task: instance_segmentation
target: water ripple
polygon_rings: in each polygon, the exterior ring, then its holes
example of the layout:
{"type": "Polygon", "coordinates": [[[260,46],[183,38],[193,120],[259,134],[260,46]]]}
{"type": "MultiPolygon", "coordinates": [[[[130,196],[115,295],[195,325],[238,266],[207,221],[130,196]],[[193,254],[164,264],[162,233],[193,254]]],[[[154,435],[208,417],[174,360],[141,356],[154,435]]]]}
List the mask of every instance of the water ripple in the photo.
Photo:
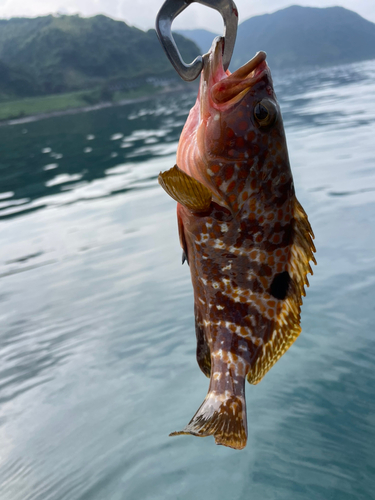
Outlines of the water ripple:
{"type": "Polygon", "coordinates": [[[281,101],[296,190],[316,233],[318,263],[302,310],[302,333],[299,339],[258,386],[247,386],[249,442],[243,453],[215,446],[211,438],[199,440],[188,436],[169,438],[168,434],[187,423],[207,393],[208,381],[196,366],[193,303],[189,269],[181,264],[174,204],[157,185],[157,174],[173,166],[179,133],[196,95],[171,95],[144,102],[54,118],[0,128],[2,159],[0,170],[3,188],[0,198],[0,280],[2,287],[0,298],[0,478],[1,500],[203,499],[314,499],[367,500],[373,497],[375,472],[374,445],[375,388],[373,327],[375,319],[373,298],[375,267],[374,197],[375,159],[372,145],[375,132],[374,108],[366,105],[375,94],[375,61],[342,67],[275,75],[276,90],[281,101]]]}

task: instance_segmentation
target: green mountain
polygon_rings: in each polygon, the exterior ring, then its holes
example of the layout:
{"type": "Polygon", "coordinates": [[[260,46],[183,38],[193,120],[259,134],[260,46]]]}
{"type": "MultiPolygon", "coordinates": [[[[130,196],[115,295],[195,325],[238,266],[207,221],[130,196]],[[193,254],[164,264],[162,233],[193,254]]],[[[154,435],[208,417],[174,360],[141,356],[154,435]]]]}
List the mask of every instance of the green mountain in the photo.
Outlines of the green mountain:
{"type": "Polygon", "coordinates": [[[41,89],[33,77],[21,68],[10,66],[0,60],[0,99],[33,96],[40,94],[41,89]]]}
{"type": "MultiPolygon", "coordinates": [[[[155,30],[143,31],[102,15],[86,18],[78,16],[51,15],[35,18],[15,18],[8,20],[0,20],[0,100],[13,99],[88,90],[94,103],[106,99],[113,89],[139,88],[149,77],[178,78],[157,40],[155,30]]],[[[271,14],[253,17],[240,24],[231,66],[236,69],[260,50],[266,50],[271,68],[333,65],[375,58],[375,25],[353,12],[340,7],[316,8],[293,6],[271,14]]],[[[185,62],[191,61],[200,53],[207,52],[216,34],[205,30],[182,30],[174,35],[185,62]]]]}
{"type": "MultiPolygon", "coordinates": [[[[366,20],[357,14],[341,7],[317,8],[293,6],[274,13],[253,17],[239,24],[236,44],[232,60],[231,67],[235,69],[246,62],[259,50],[265,50],[271,68],[297,67],[312,65],[317,66],[324,66],[348,63],[375,58],[375,24],[366,20]]],[[[201,53],[205,52],[216,35],[211,32],[203,30],[180,30],[179,33],[192,40],[200,47],[201,53]]]]}
{"type": "Polygon", "coordinates": [[[240,24],[235,50],[233,56],[233,66],[236,67],[244,63],[255,53],[260,50],[266,50],[271,68],[277,68],[313,65],[324,66],[348,63],[375,58],[375,24],[368,21],[357,14],[341,7],[319,8],[293,6],[268,15],[258,16],[249,19],[240,24]]]}
{"type": "MultiPolygon", "coordinates": [[[[82,18],[78,16],[54,16],[50,15],[31,19],[27,18],[15,18],[8,20],[0,20],[0,96],[51,94],[92,88],[113,81],[143,79],[152,76],[170,76],[175,74],[158,41],[154,30],[143,31],[102,15],[89,18],[82,18]]],[[[175,38],[186,61],[194,59],[199,50],[194,43],[179,35],[175,38]]]]}

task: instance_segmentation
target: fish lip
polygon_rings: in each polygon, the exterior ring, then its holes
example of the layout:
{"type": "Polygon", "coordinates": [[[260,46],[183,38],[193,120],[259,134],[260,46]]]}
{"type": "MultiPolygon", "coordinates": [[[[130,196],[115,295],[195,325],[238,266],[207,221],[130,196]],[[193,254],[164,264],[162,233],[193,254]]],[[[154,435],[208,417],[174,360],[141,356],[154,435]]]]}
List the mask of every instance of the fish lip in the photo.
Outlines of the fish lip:
{"type": "Polygon", "coordinates": [[[211,87],[215,83],[226,77],[226,75],[230,71],[225,72],[223,66],[222,58],[223,54],[224,46],[225,41],[223,37],[218,36],[213,40],[212,45],[208,53],[203,55],[203,63],[202,80],[211,87]]]}
{"type": "Polygon", "coordinates": [[[224,71],[222,60],[224,41],[224,37],[216,37],[209,52],[203,56],[204,60],[202,79],[205,84],[202,90],[209,95],[214,105],[219,106],[225,104],[233,104],[233,100],[237,101],[270,71],[266,62],[266,53],[263,51],[258,52],[254,57],[234,72],[232,74],[229,70],[224,71]]]}

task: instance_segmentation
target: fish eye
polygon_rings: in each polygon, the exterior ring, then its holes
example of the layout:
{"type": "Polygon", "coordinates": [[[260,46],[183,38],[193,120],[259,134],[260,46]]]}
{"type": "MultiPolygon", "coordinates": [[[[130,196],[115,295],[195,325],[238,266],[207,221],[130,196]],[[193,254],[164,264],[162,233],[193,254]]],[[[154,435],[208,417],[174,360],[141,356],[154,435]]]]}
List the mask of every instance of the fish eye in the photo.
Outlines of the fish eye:
{"type": "Polygon", "coordinates": [[[260,127],[265,127],[269,126],[275,122],[277,115],[277,109],[275,104],[270,99],[264,99],[257,103],[254,109],[254,115],[255,119],[260,127]]]}

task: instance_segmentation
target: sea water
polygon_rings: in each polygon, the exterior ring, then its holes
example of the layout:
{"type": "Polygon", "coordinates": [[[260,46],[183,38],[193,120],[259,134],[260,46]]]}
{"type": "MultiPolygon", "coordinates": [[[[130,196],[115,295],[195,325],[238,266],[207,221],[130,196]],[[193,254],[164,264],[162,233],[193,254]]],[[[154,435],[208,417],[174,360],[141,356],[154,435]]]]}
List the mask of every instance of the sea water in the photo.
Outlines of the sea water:
{"type": "Polygon", "coordinates": [[[282,109],[297,196],[307,212],[315,233],[318,263],[302,308],[302,335],[259,385],[246,387],[249,435],[246,450],[240,451],[214,445],[214,438],[168,437],[169,432],[184,428],[205,397],[209,383],[196,364],[192,289],[187,265],[182,266],[174,203],[157,184],[157,173],[173,166],[179,135],[195,96],[193,91],[184,95],[170,93],[146,102],[0,127],[0,500],[370,500],[375,496],[375,61],[333,68],[275,74],[275,86],[282,109]]]}

